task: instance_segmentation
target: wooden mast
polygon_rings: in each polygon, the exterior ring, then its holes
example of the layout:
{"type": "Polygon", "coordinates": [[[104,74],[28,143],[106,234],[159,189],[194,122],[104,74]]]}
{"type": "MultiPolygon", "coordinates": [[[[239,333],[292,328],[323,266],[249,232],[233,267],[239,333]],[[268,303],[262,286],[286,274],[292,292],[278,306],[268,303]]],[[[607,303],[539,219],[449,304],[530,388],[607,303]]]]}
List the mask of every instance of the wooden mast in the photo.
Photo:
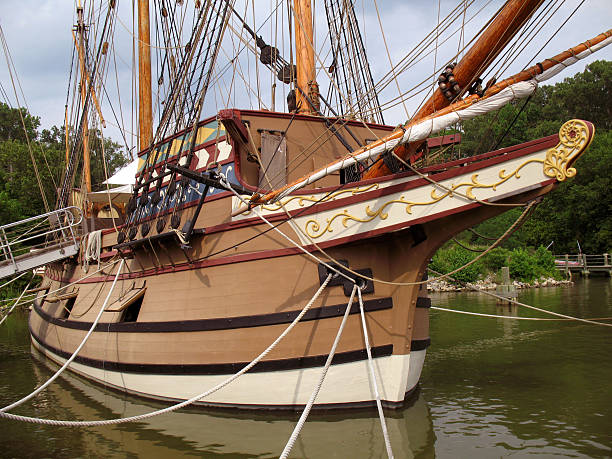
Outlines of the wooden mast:
{"type": "MultiPolygon", "coordinates": [[[[453,69],[454,77],[459,86],[463,90],[467,87],[481,75],[538,7],[542,4],[544,0],[508,0],[500,12],[491,22],[472,47],[453,69]]],[[[451,101],[446,98],[440,89],[436,89],[434,93],[412,119],[411,122],[416,122],[449,105],[451,101]]],[[[392,172],[383,161],[376,163],[363,177],[370,178],[388,175],[392,172]]],[[[406,160],[421,144],[407,146],[402,145],[396,148],[395,154],[406,160]]]]}
{"type": "Polygon", "coordinates": [[[312,8],[310,0],[294,0],[295,30],[296,54],[297,79],[296,98],[299,113],[314,114],[318,113],[319,107],[319,92],[316,80],[315,63],[313,43],[312,8]],[[303,95],[306,94],[314,106],[314,109],[303,95]]]}
{"type": "Polygon", "coordinates": [[[83,169],[85,185],[87,193],[92,192],[91,179],[91,173],[89,147],[89,142],[88,121],[86,101],[87,93],[87,85],[85,55],[85,28],[83,18],[83,9],[79,2],[77,9],[77,30],[79,38],[78,50],[81,73],[80,84],[80,93],[82,106],[84,111],[82,121],[82,126],[83,132],[82,136],[83,152],[83,169]]]}
{"type": "Polygon", "coordinates": [[[139,82],[138,86],[139,90],[139,151],[143,150],[149,146],[153,139],[152,118],[151,72],[150,30],[149,15],[149,0],[138,0],[138,44],[139,82]]]}

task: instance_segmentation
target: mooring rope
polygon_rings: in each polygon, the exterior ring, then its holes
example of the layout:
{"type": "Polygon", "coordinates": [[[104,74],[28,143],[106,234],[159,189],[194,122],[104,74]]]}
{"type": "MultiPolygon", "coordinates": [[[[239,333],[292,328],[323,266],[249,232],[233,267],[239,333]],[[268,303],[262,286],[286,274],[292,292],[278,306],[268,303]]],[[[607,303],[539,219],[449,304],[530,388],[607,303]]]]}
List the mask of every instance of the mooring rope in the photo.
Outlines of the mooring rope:
{"type": "Polygon", "coordinates": [[[279,458],[280,459],[286,459],[291,451],[305,423],[326,376],[333,359],[338,344],[347,320],[354,300],[355,292],[358,288],[355,283],[349,300],[341,323],[332,346],[318,382],[313,391],[284,449],[279,458]]]}
{"type": "Polygon", "coordinates": [[[122,259],[112,284],[104,302],[103,303],[98,314],[89,330],[77,348],[70,357],[58,371],[42,385],[28,395],[17,401],[0,409],[0,412],[4,412],[12,409],[20,405],[38,394],[47,387],[71,364],[83,347],[96,327],[102,315],[113,292],[124,265],[124,261],[122,259]]]}
{"type": "MultiPolygon", "coordinates": [[[[612,324],[605,323],[587,319],[580,318],[563,314],[540,308],[498,295],[469,283],[464,283],[450,277],[448,278],[452,280],[468,287],[475,291],[480,292],[498,299],[531,309],[540,312],[556,316],[565,319],[577,321],[601,326],[612,327],[612,324]]],[[[440,273],[430,268],[427,269],[439,276],[440,273]]]]}
{"type": "Polygon", "coordinates": [[[30,423],[59,426],[78,427],[100,426],[117,424],[138,421],[174,411],[181,408],[189,405],[216,392],[229,384],[247,372],[275,348],[278,344],[297,324],[308,311],[334,276],[330,273],[316,292],[311,299],[293,321],[278,337],[278,338],[253,360],[242,369],[210,389],[187,400],[156,411],[128,417],[104,420],[84,421],[55,420],[11,414],[0,410],[0,418],[3,418],[30,423]]]}
{"type": "Polygon", "coordinates": [[[15,302],[8,312],[4,315],[0,321],[0,326],[12,312],[19,303],[19,302],[24,295],[27,291],[33,279],[31,279],[26,286],[19,297],[15,302]]]}
{"type": "Polygon", "coordinates": [[[14,281],[18,279],[27,273],[27,271],[24,271],[24,272],[6,282],[1,285],[0,284],[0,289],[1,289],[6,286],[10,284],[14,281]]]}
{"type": "Polygon", "coordinates": [[[392,459],[393,458],[393,454],[387,428],[378,387],[376,375],[375,375],[373,362],[369,340],[367,327],[365,319],[365,315],[363,301],[361,292],[361,288],[358,288],[358,295],[360,307],[360,312],[364,337],[368,359],[368,363],[371,379],[375,394],[376,402],[387,453],[388,457],[392,459]]]}
{"type": "MultiPolygon", "coordinates": [[[[566,318],[542,318],[532,317],[510,316],[490,314],[483,313],[479,313],[436,306],[431,306],[431,309],[438,310],[445,312],[450,312],[467,315],[477,316],[484,317],[505,319],[520,320],[543,321],[571,321],[574,319],[566,318]]],[[[589,318],[586,320],[612,320],[612,317],[600,317],[598,318],[589,318]]]]}

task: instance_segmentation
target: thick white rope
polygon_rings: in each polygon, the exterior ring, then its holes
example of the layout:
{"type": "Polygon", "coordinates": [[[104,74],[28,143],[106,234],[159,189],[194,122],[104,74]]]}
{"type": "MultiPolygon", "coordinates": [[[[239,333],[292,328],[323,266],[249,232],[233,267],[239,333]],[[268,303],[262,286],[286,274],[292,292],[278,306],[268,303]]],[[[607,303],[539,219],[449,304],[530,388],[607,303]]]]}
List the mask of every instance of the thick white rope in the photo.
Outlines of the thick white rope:
{"type": "Polygon", "coordinates": [[[191,404],[216,392],[229,384],[248,371],[267,355],[271,351],[275,348],[278,344],[295,326],[312,306],[331,280],[333,274],[329,274],[312,298],[290,325],[281,334],[278,338],[251,362],[238,372],[234,374],[212,388],[185,401],[159,410],[130,417],[93,421],[75,421],[46,419],[17,415],[0,411],[0,418],[3,418],[25,422],[48,425],[76,427],[77,426],[97,426],[117,424],[122,423],[133,422],[174,411],[191,404]]]}
{"type": "MultiPolygon", "coordinates": [[[[510,316],[499,315],[473,312],[461,310],[447,308],[441,307],[431,306],[431,309],[438,310],[445,312],[451,312],[461,314],[484,317],[504,319],[522,320],[541,321],[571,321],[575,319],[571,318],[542,318],[532,317],[510,316]]],[[[612,317],[604,317],[602,318],[591,318],[586,320],[612,320],[612,317]]]]}
{"type": "Polygon", "coordinates": [[[87,272],[90,262],[97,261],[99,269],[100,265],[101,243],[102,239],[102,230],[97,230],[89,233],[87,239],[86,248],[84,256],[84,271],[87,272]]]}
{"type": "Polygon", "coordinates": [[[19,303],[21,299],[24,295],[28,289],[32,281],[33,280],[30,280],[27,285],[24,289],[19,297],[15,302],[8,312],[4,315],[0,321],[0,326],[12,312],[19,303]]]}
{"type": "Polygon", "coordinates": [[[320,378],[311,395],[284,449],[279,458],[280,459],[286,459],[290,453],[300,433],[315,402],[321,387],[323,383],[334,356],[353,303],[355,292],[358,287],[355,283],[341,323],[321,374],[320,378]]]}
{"type": "Polygon", "coordinates": [[[125,261],[122,259],[110,289],[102,306],[97,316],[89,330],[79,345],[71,356],[57,372],[43,384],[26,396],[15,402],[0,409],[0,412],[8,411],[20,405],[38,394],[51,384],[70,364],[74,360],[85,344],[96,327],[105,309],[115,287],[121,272],[125,261]]]}
{"type": "MultiPolygon", "coordinates": [[[[536,311],[555,316],[562,318],[601,326],[612,327],[612,324],[594,321],[588,319],[584,319],[559,313],[529,305],[512,299],[507,298],[477,287],[469,283],[464,284],[474,290],[504,301],[508,302],[531,309],[536,311]]],[[[437,275],[441,274],[430,268],[427,269],[437,275]]],[[[451,277],[448,278],[457,281],[451,277]]]]}
{"type": "Polygon", "coordinates": [[[363,301],[360,287],[357,287],[359,303],[360,305],[360,312],[364,337],[368,359],[368,365],[372,383],[375,394],[376,402],[387,453],[388,457],[392,459],[394,457],[393,454],[383,410],[377,383],[377,379],[375,374],[367,328],[364,309],[363,301]]]}
{"type": "Polygon", "coordinates": [[[17,276],[6,282],[4,284],[0,285],[0,289],[1,289],[6,286],[10,284],[14,281],[18,279],[27,273],[27,271],[25,271],[23,272],[17,276]]]}

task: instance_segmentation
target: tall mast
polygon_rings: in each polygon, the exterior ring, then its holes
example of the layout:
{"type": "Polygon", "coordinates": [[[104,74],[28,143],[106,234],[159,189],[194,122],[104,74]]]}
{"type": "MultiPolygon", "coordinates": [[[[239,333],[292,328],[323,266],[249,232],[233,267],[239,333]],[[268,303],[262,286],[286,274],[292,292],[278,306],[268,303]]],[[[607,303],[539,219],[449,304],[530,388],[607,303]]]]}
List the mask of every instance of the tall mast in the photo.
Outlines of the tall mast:
{"type": "Polygon", "coordinates": [[[92,191],[89,146],[89,139],[87,109],[86,103],[87,91],[86,65],[85,58],[85,29],[83,17],[83,9],[79,2],[77,9],[77,30],[79,39],[78,43],[79,49],[79,57],[81,73],[80,84],[80,92],[81,100],[84,112],[82,126],[83,132],[82,136],[83,152],[83,171],[86,190],[88,193],[92,191]]]}
{"type": "MultiPolygon", "coordinates": [[[[491,22],[472,47],[454,68],[453,73],[455,81],[459,86],[461,92],[479,77],[499,54],[526,21],[543,2],[543,0],[508,0],[499,13],[491,22]]],[[[447,106],[452,102],[437,88],[434,93],[412,119],[412,124],[447,106]]],[[[384,162],[380,161],[364,174],[364,180],[390,174],[391,170],[384,162]]],[[[393,152],[402,159],[407,159],[421,143],[410,145],[399,145],[393,152]]]]}
{"type": "Polygon", "coordinates": [[[294,0],[295,30],[297,79],[296,100],[299,112],[310,114],[317,113],[319,108],[319,91],[316,81],[312,19],[312,8],[310,0],[294,0]],[[314,106],[313,108],[303,94],[307,95],[314,106]]]}
{"type": "Polygon", "coordinates": [[[139,149],[140,151],[148,147],[152,141],[153,137],[152,120],[151,70],[150,30],[149,13],[149,0],[138,0],[138,21],[139,85],[139,149]]]}

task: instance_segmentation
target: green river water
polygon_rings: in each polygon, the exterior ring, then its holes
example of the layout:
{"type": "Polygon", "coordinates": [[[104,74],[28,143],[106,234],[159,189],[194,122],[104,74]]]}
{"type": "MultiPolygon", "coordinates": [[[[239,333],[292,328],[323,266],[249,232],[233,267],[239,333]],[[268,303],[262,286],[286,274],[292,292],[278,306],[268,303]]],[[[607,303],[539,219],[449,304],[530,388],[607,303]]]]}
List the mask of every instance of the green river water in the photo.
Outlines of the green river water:
{"type": "MultiPolygon", "coordinates": [[[[612,328],[575,322],[557,321],[543,322],[507,320],[462,315],[431,310],[431,342],[417,395],[404,410],[387,412],[387,422],[395,458],[465,457],[474,458],[518,457],[612,457],[612,328]]],[[[102,428],[59,428],[0,420],[0,457],[137,457],[158,458],[190,456],[236,458],[270,458],[279,456],[300,414],[290,415],[221,412],[191,408],[136,423],[102,428]]],[[[387,457],[376,410],[311,415],[290,457],[325,458],[372,458],[387,457]]],[[[18,414],[57,419],[107,419],[146,412],[165,406],[104,389],[66,372],[41,395],[15,410],[18,414]]],[[[26,394],[49,378],[57,368],[32,355],[28,334],[27,313],[17,313],[0,327],[0,399],[2,407],[26,394]]],[[[603,277],[578,281],[573,287],[531,289],[520,293],[519,301],[578,317],[612,317],[612,281],[603,277]]],[[[485,313],[545,317],[539,313],[496,306],[495,300],[477,293],[432,294],[433,305],[485,313]]]]}

